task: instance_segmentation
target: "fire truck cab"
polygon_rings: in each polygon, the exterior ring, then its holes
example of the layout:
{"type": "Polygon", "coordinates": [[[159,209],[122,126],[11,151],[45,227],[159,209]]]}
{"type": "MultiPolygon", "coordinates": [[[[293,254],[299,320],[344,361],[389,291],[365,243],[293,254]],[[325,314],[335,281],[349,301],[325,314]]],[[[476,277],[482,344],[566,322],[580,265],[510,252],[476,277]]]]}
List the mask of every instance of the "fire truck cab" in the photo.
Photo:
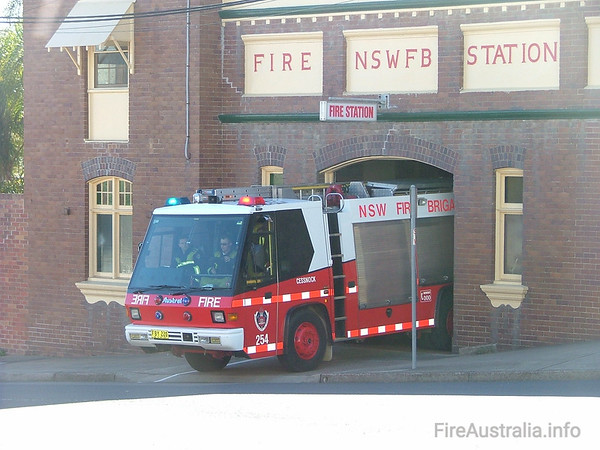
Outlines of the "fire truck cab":
{"type": "MultiPolygon", "coordinates": [[[[410,202],[405,190],[397,184],[351,182],[341,185],[328,185],[297,188],[265,187],[201,190],[194,194],[194,201],[175,199],[154,211],[128,287],[126,307],[131,323],[124,329],[128,342],[147,351],[168,350],[186,359],[195,370],[213,370],[225,367],[233,355],[253,358],[277,356],[286,368],[293,371],[313,370],[323,360],[331,359],[333,342],[411,330],[410,237],[410,202]]],[[[432,340],[439,348],[449,348],[452,330],[453,223],[454,202],[451,190],[446,186],[428,190],[420,200],[418,210],[418,278],[417,329],[432,328],[432,340]]]]}

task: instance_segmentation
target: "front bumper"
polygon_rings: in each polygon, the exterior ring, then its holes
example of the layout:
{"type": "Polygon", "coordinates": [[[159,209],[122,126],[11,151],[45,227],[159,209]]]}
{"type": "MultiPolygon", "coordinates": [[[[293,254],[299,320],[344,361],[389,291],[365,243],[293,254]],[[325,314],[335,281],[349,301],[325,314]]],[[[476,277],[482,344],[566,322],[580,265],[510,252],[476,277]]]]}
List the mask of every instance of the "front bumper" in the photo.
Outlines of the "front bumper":
{"type": "Polygon", "coordinates": [[[206,350],[223,351],[238,351],[243,350],[244,338],[244,332],[243,328],[226,329],[216,328],[193,328],[154,326],[130,324],[125,327],[125,333],[127,341],[133,346],[154,348],[158,345],[181,345],[201,348],[206,350]]]}

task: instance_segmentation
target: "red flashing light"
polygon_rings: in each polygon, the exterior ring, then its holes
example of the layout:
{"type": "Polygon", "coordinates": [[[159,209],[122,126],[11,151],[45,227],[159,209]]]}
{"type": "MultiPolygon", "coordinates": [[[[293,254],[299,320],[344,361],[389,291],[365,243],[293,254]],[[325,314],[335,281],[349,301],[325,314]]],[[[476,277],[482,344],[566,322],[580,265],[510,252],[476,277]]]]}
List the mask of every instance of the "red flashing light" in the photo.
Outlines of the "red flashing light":
{"type": "Polygon", "coordinates": [[[247,196],[243,196],[238,200],[238,205],[252,206],[261,205],[265,205],[265,201],[263,197],[257,196],[259,197],[247,196]]]}

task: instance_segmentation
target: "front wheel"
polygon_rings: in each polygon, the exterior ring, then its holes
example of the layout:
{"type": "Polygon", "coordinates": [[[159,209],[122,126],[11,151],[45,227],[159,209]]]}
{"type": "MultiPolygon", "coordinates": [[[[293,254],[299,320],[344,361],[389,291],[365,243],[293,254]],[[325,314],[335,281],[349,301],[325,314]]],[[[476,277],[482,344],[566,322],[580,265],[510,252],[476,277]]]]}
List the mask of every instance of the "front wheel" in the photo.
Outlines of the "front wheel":
{"type": "Polygon", "coordinates": [[[289,325],[286,343],[285,353],[279,356],[279,359],[286,369],[295,372],[301,372],[315,369],[323,359],[325,353],[327,342],[326,330],[322,320],[318,314],[311,310],[302,310],[292,316],[289,325]]]}
{"type": "Polygon", "coordinates": [[[191,367],[196,370],[200,372],[213,371],[221,370],[227,365],[231,358],[231,355],[227,355],[219,358],[214,357],[209,354],[196,353],[190,352],[186,352],[184,355],[186,360],[191,367]]]}

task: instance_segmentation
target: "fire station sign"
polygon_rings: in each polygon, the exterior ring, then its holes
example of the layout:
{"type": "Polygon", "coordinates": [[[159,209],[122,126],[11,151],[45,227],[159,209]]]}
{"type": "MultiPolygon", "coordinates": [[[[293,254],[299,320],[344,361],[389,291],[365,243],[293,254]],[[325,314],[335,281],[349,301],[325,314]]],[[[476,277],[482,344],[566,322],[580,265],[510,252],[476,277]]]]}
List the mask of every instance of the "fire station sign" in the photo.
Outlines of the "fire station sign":
{"type": "Polygon", "coordinates": [[[261,96],[312,95],[321,95],[322,91],[323,67],[323,32],[314,32],[312,33],[291,33],[279,34],[247,35],[241,36],[245,46],[245,94],[261,96]]]}
{"type": "Polygon", "coordinates": [[[343,31],[346,41],[346,92],[354,94],[368,94],[384,92],[391,93],[436,93],[438,88],[438,26],[427,26],[387,29],[347,30],[343,31]]]}
{"type": "Polygon", "coordinates": [[[378,102],[336,101],[320,101],[320,121],[377,121],[377,114],[378,102]]]}
{"type": "Polygon", "coordinates": [[[586,21],[588,28],[588,86],[590,88],[600,88],[600,17],[587,17],[586,21]]]}
{"type": "Polygon", "coordinates": [[[479,24],[466,24],[460,25],[464,35],[464,72],[463,91],[510,91],[552,89],[559,89],[560,49],[560,19],[553,19],[479,24]]]}

